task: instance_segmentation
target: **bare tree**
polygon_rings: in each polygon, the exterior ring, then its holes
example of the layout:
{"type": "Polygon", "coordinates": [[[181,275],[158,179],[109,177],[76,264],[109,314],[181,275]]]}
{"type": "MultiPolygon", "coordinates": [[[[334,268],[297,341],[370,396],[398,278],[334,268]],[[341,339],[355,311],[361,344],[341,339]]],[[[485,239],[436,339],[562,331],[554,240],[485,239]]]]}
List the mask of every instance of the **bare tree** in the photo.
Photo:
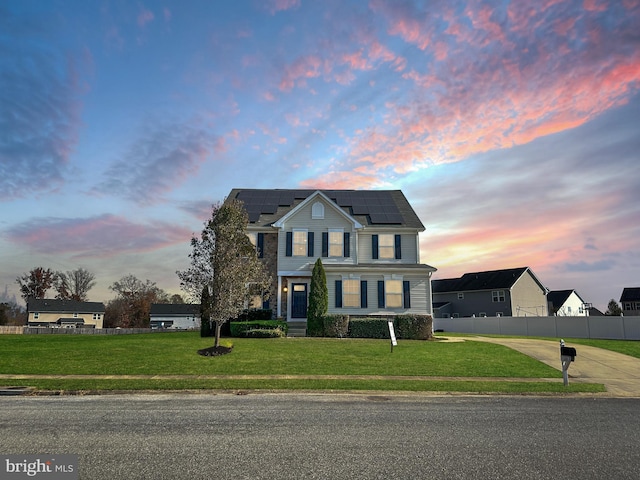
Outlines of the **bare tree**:
{"type": "Polygon", "coordinates": [[[42,299],[46,297],[46,292],[53,287],[56,277],[56,273],[50,269],[45,269],[41,267],[37,267],[17,278],[16,281],[19,284],[22,298],[27,302],[29,298],[42,299]]]}
{"type": "Polygon", "coordinates": [[[95,279],[95,275],[87,270],[80,268],[72,271],[62,272],[57,272],[54,287],[58,293],[56,298],[65,299],[69,299],[79,301],[87,301],[88,295],[88,291],[96,284],[95,279]]]}
{"type": "Polygon", "coordinates": [[[271,281],[262,263],[258,258],[255,248],[247,236],[248,215],[241,202],[233,199],[213,206],[211,219],[207,221],[199,239],[195,237],[191,239],[192,252],[189,256],[192,265],[186,270],[177,272],[183,289],[194,302],[200,300],[203,288],[208,287],[210,294],[210,304],[209,309],[211,321],[215,324],[215,348],[219,347],[221,326],[227,321],[238,316],[247,306],[251,298],[257,295],[264,296],[271,281]]]}
{"type": "Polygon", "coordinates": [[[111,326],[130,327],[148,327],[150,318],[150,308],[152,303],[162,303],[167,301],[168,297],[167,293],[158,287],[148,279],[144,282],[130,274],[123,277],[118,281],[114,282],[109,288],[113,291],[117,293],[117,298],[108,303],[105,322],[111,326]]]}

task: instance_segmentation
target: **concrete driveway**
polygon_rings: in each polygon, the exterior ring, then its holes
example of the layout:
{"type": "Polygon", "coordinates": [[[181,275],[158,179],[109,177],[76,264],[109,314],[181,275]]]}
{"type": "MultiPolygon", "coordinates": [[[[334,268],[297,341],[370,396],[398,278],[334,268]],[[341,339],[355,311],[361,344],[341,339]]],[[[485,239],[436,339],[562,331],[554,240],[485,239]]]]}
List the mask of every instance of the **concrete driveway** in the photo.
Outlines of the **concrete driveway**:
{"type": "MultiPolygon", "coordinates": [[[[605,385],[608,395],[619,397],[640,397],[640,359],[604,349],[576,344],[566,344],[576,348],[577,356],[569,368],[569,382],[600,383],[605,385]]],[[[548,341],[533,339],[479,337],[469,339],[503,345],[529,356],[561,371],[560,351],[559,342],[548,341]]]]}

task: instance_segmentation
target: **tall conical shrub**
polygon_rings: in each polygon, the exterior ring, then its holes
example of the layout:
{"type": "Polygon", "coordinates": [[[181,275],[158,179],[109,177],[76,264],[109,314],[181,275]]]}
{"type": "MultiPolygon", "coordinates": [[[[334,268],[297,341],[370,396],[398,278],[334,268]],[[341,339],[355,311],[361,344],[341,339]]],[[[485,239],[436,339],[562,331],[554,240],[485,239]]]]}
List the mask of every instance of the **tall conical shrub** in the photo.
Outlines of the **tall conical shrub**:
{"type": "Polygon", "coordinates": [[[309,303],[307,313],[307,333],[311,336],[324,336],[323,319],[328,310],[328,292],[325,271],[321,260],[319,257],[314,265],[311,281],[309,299],[309,303]]]}

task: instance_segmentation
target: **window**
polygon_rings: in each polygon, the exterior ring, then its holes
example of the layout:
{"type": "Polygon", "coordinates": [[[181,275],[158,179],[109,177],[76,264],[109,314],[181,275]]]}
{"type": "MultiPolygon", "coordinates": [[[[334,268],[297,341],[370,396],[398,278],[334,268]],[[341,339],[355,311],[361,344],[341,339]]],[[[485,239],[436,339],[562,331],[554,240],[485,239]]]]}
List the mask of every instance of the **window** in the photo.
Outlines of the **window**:
{"type": "Polygon", "coordinates": [[[479,312],[479,317],[487,317],[487,316],[486,312],[479,312]]]}
{"type": "Polygon", "coordinates": [[[99,320],[101,316],[100,314],[96,313],[94,313],[93,316],[93,320],[99,320]]]}
{"type": "Polygon", "coordinates": [[[250,241],[254,247],[257,246],[257,233],[247,233],[247,235],[250,241]]]}
{"type": "Polygon", "coordinates": [[[458,300],[463,300],[464,298],[464,293],[462,292],[460,292],[456,295],[458,296],[458,300]]]}
{"type": "Polygon", "coordinates": [[[307,240],[308,236],[307,234],[307,230],[293,230],[293,256],[307,256],[307,240]]]}
{"type": "Polygon", "coordinates": [[[317,202],[313,204],[312,209],[312,219],[324,219],[324,206],[321,202],[317,202]]]}
{"type": "Polygon", "coordinates": [[[397,308],[403,306],[403,284],[402,280],[385,280],[385,302],[387,308],[397,308]]]}
{"type": "Polygon", "coordinates": [[[343,242],[344,237],[344,233],[342,229],[330,229],[328,233],[329,233],[329,257],[342,257],[344,253],[343,242]]]}
{"type": "Polygon", "coordinates": [[[505,294],[504,290],[499,290],[501,291],[492,291],[492,301],[495,302],[505,302],[505,294]]]}
{"type": "Polygon", "coordinates": [[[572,314],[572,310],[571,306],[567,306],[568,315],[571,315],[572,314]]]}
{"type": "Polygon", "coordinates": [[[380,259],[391,259],[395,258],[395,236],[392,234],[380,234],[378,237],[378,254],[380,259]]]}
{"type": "Polygon", "coordinates": [[[459,318],[459,313],[453,313],[452,316],[452,318],[459,318]]]}
{"type": "Polygon", "coordinates": [[[34,312],[34,319],[38,319],[39,317],[39,312],[34,312]]]}
{"type": "Polygon", "coordinates": [[[343,279],[342,286],[343,284],[343,307],[360,307],[361,300],[360,287],[360,279],[343,279]]]}

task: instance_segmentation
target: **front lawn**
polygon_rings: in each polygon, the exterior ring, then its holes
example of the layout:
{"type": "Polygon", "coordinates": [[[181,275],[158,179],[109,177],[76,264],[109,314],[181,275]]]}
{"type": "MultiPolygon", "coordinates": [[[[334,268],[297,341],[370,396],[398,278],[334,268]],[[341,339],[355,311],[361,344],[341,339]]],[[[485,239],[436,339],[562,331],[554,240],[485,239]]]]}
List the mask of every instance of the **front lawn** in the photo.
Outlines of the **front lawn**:
{"type": "MultiPolygon", "coordinates": [[[[567,391],[560,383],[483,381],[481,377],[550,378],[562,378],[559,371],[511,349],[495,344],[470,341],[451,343],[440,341],[400,341],[391,353],[389,342],[384,340],[304,338],[245,339],[241,338],[223,339],[223,343],[233,344],[233,353],[218,357],[204,357],[197,354],[197,350],[211,346],[213,339],[200,337],[196,332],[127,335],[0,335],[0,374],[74,375],[151,375],[160,377],[152,379],[39,379],[11,380],[13,385],[32,385],[47,389],[192,389],[213,388],[236,389],[331,389],[436,391],[509,392],[567,391]],[[405,379],[401,377],[464,377],[459,379],[405,379]],[[162,377],[167,375],[186,375],[184,379],[162,377]],[[378,380],[375,376],[396,377],[378,380]],[[267,378],[286,375],[292,378],[267,378]],[[302,378],[321,376],[332,378],[302,378]],[[237,377],[250,374],[252,378],[237,377]],[[232,376],[236,378],[222,378],[218,376],[232,376]],[[365,379],[356,376],[374,376],[365,379]]],[[[568,391],[601,391],[603,386],[575,384],[568,391]]]]}

